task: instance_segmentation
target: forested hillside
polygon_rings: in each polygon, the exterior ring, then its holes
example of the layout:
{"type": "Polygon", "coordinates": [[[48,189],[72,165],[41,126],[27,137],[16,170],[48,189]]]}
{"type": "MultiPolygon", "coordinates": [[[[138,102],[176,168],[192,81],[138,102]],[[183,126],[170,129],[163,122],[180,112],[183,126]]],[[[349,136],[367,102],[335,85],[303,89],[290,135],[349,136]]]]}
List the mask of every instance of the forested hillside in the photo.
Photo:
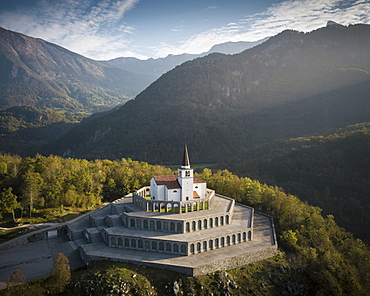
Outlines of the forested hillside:
{"type": "MultiPolygon", "coordinates": [[[[368,247],[360,240],[353,239],[352,235],[338,227],[333,216],[322,216],[320,208],[309,205],[275,187],[271,187],[248,178],[240,178],[226,170],[213,172],[209,169],[204,169],[200,176],[206,180],[209,188],[213,188],[219,193],[232,197],[238,202],[249,205],[274,216],[279,245],[282,252],[275,258],[232,270],[198,277],[189,277],[171,272],[160,272],[147,267],[138,267],[109,262],[109,265],[98,264],[75,273],[70,284],[65,289],[65,295],[79,295],[85,293],[105,295],[113,289],[127,291],[128,295],[145,295],[149,291],[154,295],[171,295],[174,291],[176,281],[178,286],[175,290],[180,290],[186,295],[222,295],[226,291],[236,295],[367,295],[369,290],[370,254],[368,247]]],[[[56,156],[29,158],[22,158],[1,154],[0,165],[2,178],[0,200],[2,213],[9,212],[23,205],[24,216],[29,215],[30,209],[34,216],[38,210],[49,207],[77,206],[83,208],[88,208],[102,201],[102,196],[112,199],[141,186],[149,184],[149,178],[155,174],[169,174],[169,170],[163,167],[150,165],[126,159],[120,161],[98,160],[91,161],[72,159],[63,159],[56,156]],[[31,188],[33,193],[32,208],[30,201],[31,188]]],[[[16,286],[13,291],[23,294],[30,292],[34,295],[47,294],[53,283],[47,279],[24,287],[16,286]]]]}
{"type": "Polygon", "coordinates": [[[349,125],[370,120],[370,106],[369,102],[370,74],[369,49],[370,43],[370,26],[366,25],[341,26],[333,25],[306,34],[293,31],[285,31],[262,44],[236,55],[213,54],[184,63],[161,77],[133,100],[111,113],[80,125],[64,135],[54,146],[51,151],[60,155],[89,158],[108,158],[113,159],[125,157],[159,163],[174,163],[178,160],[174,147],[186,141],[194,152],[193,162],[216,162],[234,157],[241,157],[246,149],[272,140],[318,134],[349,125]]]}
{"type": "Polygon", "coordinates": [[[370,206],[369,194],[370,188],[370,123],[363,123],[338,130],[332,134],[325,136],[302,137],[268,143],[247,151],[242,161],[225,163],[233,172],[238,172],[242,175],[247,175],[265,182],[283,187],[287,191],[296,195],[301,199],[318,206],[323,209],[326,214],[333,214],[339,224],[367,242],[370,243],[370,233],[368,227],[370,223],[370,217],[368,213],[370,206]]]}

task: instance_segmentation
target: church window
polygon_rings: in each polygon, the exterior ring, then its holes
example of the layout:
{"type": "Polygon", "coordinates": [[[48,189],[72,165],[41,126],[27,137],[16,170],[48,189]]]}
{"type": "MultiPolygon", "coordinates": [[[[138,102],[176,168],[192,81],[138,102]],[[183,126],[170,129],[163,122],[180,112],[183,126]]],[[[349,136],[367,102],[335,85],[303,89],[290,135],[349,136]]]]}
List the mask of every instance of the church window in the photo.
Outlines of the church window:
{"type": "Polygon", "coordinates": [[[173,193],[177,193],[177,190],[174,190],[173,193]]]}
{"type": "Polygon", "coordinates": [[[251,231],[250,230],[248,233],[248,239],[250,242],[252,235],[251,231]]]}
{"type": "Polygon", "coordinates": [[[197,244],[197,252],[200,253],[201,251],[201,244],[199,241],[197,244]]]}
{"type": "Polygon", "coordinates": [[[166,243],[166,251],[168,252],[172,252],[172,248],[170,243],[166,243]]]}
{"type": "Polygon", "coordinates": [[[131,241],[131,246],[132,248],[136,248],[136,241],[137,240],[133,239],[131,241]]]}
{"type": "Polygon", "coordinates": [[[181,246],[181,253],[186,254],[186,246],[187,245],[183,244],[181,246]]]}
{"type": "Polygon", "coordinates": [[[216,238],[215,241],[215,248],[219,248],[219,238],[216,238]]]}
{"type": "Polygon", "coordinates": [[[234,233],[232,236],[232,244],[235,244],[236,242],[236,237],[234,233]]]}
{"type": "Polygon", "coordinates": [[[212,250],[213,250],[213,240],[209,240],[209,249],[212,250]]]}
{"type": "Polygon", "coordinates": [[[177,224],[177,232],[182,232],[182,224],[183,223],[179,222],[177,224]]]}
{"type": "Polygon", "coordinates": [[[175,223],[174,222],[170,222],[170,230],[171,232],[175,232],[175,223]]]}
{"type": "Polygon", "coordinates": [[[238,233],[238,243],[241,243],[241,235],[242,234],[238,233]]]}
{"type": "Polygon", "coordinates": [[[164,251],[164,244],[165,243],[161,242],[159,244],[159,249],[160,251],[164,251]]]}
{"type": "Polygon", "coordinates": [[[207,251],[207,241],[204,241],[203,244],[203,250],[206,251],[207,251]]]}
{"type": "Polygon", "coordinates": [[[186,222],[186,232],[190,232],[190,223],[188,222],[186,222]]]}
{"type": "Polygon", "coordinates": [[[186,177],[190,177],[190,171],[186,171],[185,175],[186,177]]]}
{"type": "Polygon", "coordinates": [[[123,242],[122,238],[118,238],[118,246],[123,246],[123,242]]]}
{"type": "Polygon", "coordinates": [[[192,223],[192,231],[196,231],[196,223],[194,220],[192,223]]]}
{"type": "Polygon", "coordinates": [[[144,220],[143,223],[143,227],[144,229],[148,229],[148,220],[144,220]]]}
{"type": "Polygon", "coordinates": [[[178,253],[179,253],[179,245],[175,243],[173,246],[173,252],[178,253]]]}
{"type": "Polygon", "coordinates": [[[229,247],[230,243],[230,236],[227,236],[227,244],[229,247]]]}
{"type": "Polygon", "coordinates": [[[195,253],[194,248],[194,244],[191,244],[190,247],[190,253],[193,254],[195,253]]]}
{"type": "Polygon", "coordinates": [[[129,247],[129,239],[125,238],[124,242],[125,246],[125,247],[129,247]]]}

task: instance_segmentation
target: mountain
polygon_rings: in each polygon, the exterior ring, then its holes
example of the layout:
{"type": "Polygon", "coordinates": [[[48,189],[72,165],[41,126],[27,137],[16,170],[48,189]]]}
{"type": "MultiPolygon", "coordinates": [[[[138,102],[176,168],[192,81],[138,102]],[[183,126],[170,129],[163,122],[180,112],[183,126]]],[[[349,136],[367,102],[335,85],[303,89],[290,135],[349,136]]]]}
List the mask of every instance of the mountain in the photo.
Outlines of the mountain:
{"type": "Polygon", "coordinates": [[[152,81],[151,77],[130,72],[120,68],[86,58],[59,46],[45,41],[0,28],[0,109],[5,109],[13,106],[24,105],[31,105],[39,108],[69,111],[95,112],[101,110],[106,110],[123,103],[138,93],[152,81]]]}
{"type": "Polygon", "coordinates": [[[156,59],[151,58],[147,60],[141,60],[136,58],[130,57],[121,57],[106,61],[109,64],[118,66],[135,73],[151,75],[153,76],[153,81],[160,77],[163,74],[169,71],[179,65],[185,62],[201,57],[203,57],[211,53],[236,54],[253,47],[266,41],[269,38],[265,38],[258,41],[252,42],[243,41],[239,42],[228,42],[216,45],[215,45],[207,52],[199,54],[192,54],[170,55],[164,58],[160,58],[156,59]]]}
{"type": "Polygon", "coordinates": [[[205,57],[186,62],[163,75],[135,98],[116,110],[98,118],[81,124],[70,131],[54,144],[51,151],[66,156],[89,158],[113,158],[130,157],[134,159],[160,163],[178,163],[176,148],[186,140],[192,152],[192,162],[219,162],[223,160],[242,156],[246,149],[274,139],[294,137],[313,134],[361,122],[370,121],[370,106],[369,102],[370,84],[370,25],[352,25],[347,27],[338,25],[325,27],[308,33],[304,33],[288,30],[277,35],[257,46],[235,55],[212,54],[205,57]]]}

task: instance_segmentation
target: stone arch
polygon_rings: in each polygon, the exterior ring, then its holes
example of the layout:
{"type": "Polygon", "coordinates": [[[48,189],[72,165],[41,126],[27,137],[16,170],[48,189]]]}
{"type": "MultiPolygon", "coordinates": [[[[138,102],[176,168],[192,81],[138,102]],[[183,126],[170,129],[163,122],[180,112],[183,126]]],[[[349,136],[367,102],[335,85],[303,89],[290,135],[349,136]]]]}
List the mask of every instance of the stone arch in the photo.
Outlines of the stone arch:
{"type": "Polygon", "coordinates": [[[159,243],[159,249],[158,247],[159,251],[164,251],[164,243],[162,242],[159,243]]]}
{"type": "Polygon", "coordinates": [[[186,245],[185,244],[181,244],[181,248],[180,246],[181,252],[182,254],[186,254],[186,245]]]}
{"type": "Polygon", "coordinates": [[[192,205],[190,202],[187,204],[187,211],[190,212],[193,210],[192,205]]]}
{"type": "Polygon", "coordinates": [[[176,243],[174,243],[173,248],[173,252],[175,253],[179,253],[179,245],[176,243]]]}
{"type": "Polygon", "coordinates": [[[230,222],[229,219],[230,221],[229,215],[226,215],[226,224],[230,224],[230,222]]]}
{"type": "Polygon", "coordinates": [[[113,235],[111,238],[111,245],[114,246],[116,245],[116,239],[113,235]]]}
{"type": "Polygon", "coordinates": [[[131,246],[132,248],[136,248],[136,240],[135,239],[131,239],[131,246]]]}
{"type": "Polygon", "coordinates": [[[237,236],[238,243],[241,243],[241,235],[239,232],[237,236]]]}
{"type": "Polygon", "coordinates": [[[203,251],[207,251],[207,241],[203,241],[203,251]]]}
{"type": "Polygon", "coordinates": [[[150,250],[150,241],[146,240],[145,239],[144,245],[145,243],[145,250],[150,250]]]}
{"type": "Polygon", "coordinates": [[[143,244],[143,240],[139,239],[138,242],[138,248],[143,249],[144,245],[143,244]]]}
{"type": "Polygon", "coordinates": [[[198,230],[202,230],[202,221],[200,220],[198,220],[198,230]]]}
{"type": "Polygon", "coordinates": [[[168,241],[166,244],[166,252],[172,252],[172,247],[170,243],[168,241]]]}
{"type": "Polygon", "coordinates": [[[174,222],[170,222],[170,232],[175,232],[175,223],[174,222]]]}
{"type": "Polygon", "coordinates": [[[120,236],[118,239],[118,246],[122,247],[123,245],[123,240],[120,236]]]}
{"type": "Polygon", "coordinates": [[[124,246],[126,247],[130,247],[129,240],[130,239],[126,238],[124,240],[124,246]]]}
{"type": "Polygon", "coordinates": [[[156,251],[157,249],[157,242],[156,241],[152,241],[151,248],[152,250],[156,251]]]}
{"type": "Polygon", "coordinates": [[[203,225],[204,229],[207,229],[208,227],[208,220],[206,219],[203,220],[203,225]]]}
{"type": "Polygon", "coordinates": [[[190,232],[190,223],[188,222],[186,222],[186,232],[190,232]]]}
{"type": "Polygon", "coordinates": [[[224,247],[225,245],[225,238],[223,237],[221,237],[221,247],[224,247]]]}
{"type": "Polygon", "coordinates": [[[179,233],[183,232],[182,228],[182,224],[183,223],[179,222],[177,224],[177,232],[179,233]]]}
{"type": "Polygon", "coordinates": [[[131,228],[135,228],[135,219],[133,218],[131,219],[130,220],[130,226],[131,228]]]}
{"type": "Polygon", "coordinates": [[[163,231],[168,231],[169,230],[168,227],[168,223],[169,222],[165,221],[163,223],[163,231]]]}
{"type": "Polygon", "coordinates": [[[234,233],[232,236],[232,244],[235,244],[236,242],[236,236],[234,233]]]}
{"type": "Polygon", "coordinates": [[[194,244],[191,244],[190,247],[190,253],[193,254],[195,253],[195,249],[194,244]]]}
{"type": "Polygon", "coordinates": [[[153,220],[150,220],[149,227],[150,230],[154,230],[155,226],[154,228],[155,224],[153,220]]]}
{"type": "Polygon", "coordinates": [[[212,228],[213,228],[213,218],[210,218],[209,221],[209,227],[212,228]]]}
{"type": "Polygon", "coordinates": [[[248,240],[251,241],[252,237],[252,235],[251,231],[248,231],[248,240]]]}
{"type": "Polygon", "coordinates": [[[161,221],[157,221],[156,225],[156,229],[159,230],[163,229],[162,228],[161,221]]]}
{"type": "Polygon", "coordinates": [[[137,219],[136,222],[136,227],[137,229],[141,229],[142,227],[142,220],[141,219],[137,219]]]}
{"type": "Polygon", "coordinates": [[[230,237],[231,236],[227,235],[226,240],[227,246],[231,245],[230,244],[230,237]]]}
{"type": "Polygon", "coordinates": [[[192,231],[196,231],[196,222],[194,221],[192,221],[192,231]]]}
{"type": "Polygon", "coordinates": [[[215,241],[215,248],[219,248],[219,238],[216,238],[215,241]]]}
{"type": "Polygon", "coordinates": [[[243,232],[243,242],[246,242],[246,232],[243,232]]]}
{"type": "Polygon", "coordinates": [[[199,241],[197,244],[197,253],[201,253],[201,244],[199,241]]]}
{"type": "Polygon", "coordinates": [[[220,219],[220,225],[223,226],[224,224],[224,216],[221,216],[220,219]]]}
{"type": "Polygon", "coordinates": [[[143,227],[144,229],[148,229],[149,227],[148,223],[149,225],[148,220],[145,219],[143,222],[143,227]]]}
{"type": "Polygon", "coordinates": [[[211,240],[213,239],[209,240],[209,249],[212,250],[213,250],[213,240],[211,240]]]}

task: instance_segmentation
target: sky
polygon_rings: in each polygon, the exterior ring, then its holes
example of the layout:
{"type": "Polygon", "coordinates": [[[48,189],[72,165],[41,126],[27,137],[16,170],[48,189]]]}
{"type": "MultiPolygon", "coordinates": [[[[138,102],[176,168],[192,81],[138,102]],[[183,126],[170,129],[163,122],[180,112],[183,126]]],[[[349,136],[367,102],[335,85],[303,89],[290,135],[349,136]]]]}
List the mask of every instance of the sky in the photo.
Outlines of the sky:
{"type": "Polygon", "coordinates": [[[119,57],[134,57],[142,59],[165,57],[170,54],[196,54],[208,51],[213,45],[231,41],[256,41],[266,37],[273,36],[287,29],[308,32],[324,26],[330,20],[345,25],[361,23],[370,24],[370,0],[82,0],[0,0],[0,27],[54,43],[85,56],[97,60],[107,60],[119,57]]]}

